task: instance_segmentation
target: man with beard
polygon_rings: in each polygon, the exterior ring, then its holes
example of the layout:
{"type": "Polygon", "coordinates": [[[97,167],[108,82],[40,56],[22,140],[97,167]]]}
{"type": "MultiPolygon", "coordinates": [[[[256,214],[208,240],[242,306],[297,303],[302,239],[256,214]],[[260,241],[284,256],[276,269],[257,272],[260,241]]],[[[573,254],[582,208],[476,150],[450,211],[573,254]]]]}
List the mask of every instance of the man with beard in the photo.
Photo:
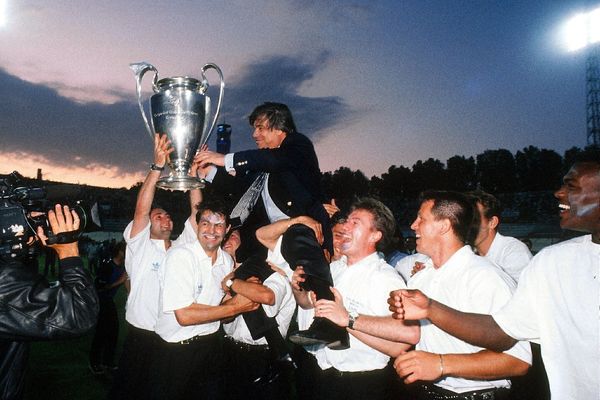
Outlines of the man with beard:
{"type": "Polygon", "coordinates": [[[561,228],[589,233],[582,236],[545,248],[536,255],[522,273],[514,296],[502,309],[489,315],[460,312],[425,296],[419,291],[396,291],[391,293],[389,304],[396,317],[406,319],[426,319],[445,331],[469,343],[498,351],[509,348],[518,340],[528,340],[540,343],[542,356],[548,376],[552,399],[585,399],[598,398],[600,394],[599,366],[600,350],[598,311],[600,307],[599,282],[600,264],[600,153],[595,149],[582,153],[563,179],[563,184],[554,196],[559,200],[561,228]]]}

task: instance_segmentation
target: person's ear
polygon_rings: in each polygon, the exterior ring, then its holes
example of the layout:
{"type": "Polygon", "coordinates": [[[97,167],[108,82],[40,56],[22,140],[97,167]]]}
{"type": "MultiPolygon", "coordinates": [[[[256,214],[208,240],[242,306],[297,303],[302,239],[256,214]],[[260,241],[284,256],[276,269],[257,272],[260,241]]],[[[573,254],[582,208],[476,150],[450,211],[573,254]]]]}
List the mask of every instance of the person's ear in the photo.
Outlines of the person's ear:
{"type": "Polygon", "coordinates": [[[497,216],[493,216],[489,221],[489,227],[495,231],[499,224],[499,219],[497,216]]]}
{"type": "Polygon", "coordinates": [[[382,232],[380,231],[376,231],[372,233],[371,232],[370,238],[371,242],[376,243],[378,243],[381,239],[383,236],[382,232]]]}

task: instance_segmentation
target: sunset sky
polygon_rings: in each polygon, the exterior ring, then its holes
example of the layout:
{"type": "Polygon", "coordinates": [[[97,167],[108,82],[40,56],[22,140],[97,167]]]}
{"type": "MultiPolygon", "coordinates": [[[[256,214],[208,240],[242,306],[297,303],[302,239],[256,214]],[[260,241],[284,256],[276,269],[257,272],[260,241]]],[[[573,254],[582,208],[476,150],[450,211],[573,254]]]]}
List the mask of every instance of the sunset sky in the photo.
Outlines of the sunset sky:
{"type": "MultiPolygon", "coordinates": [[[[209,61],[222,67],[226,84],[221,120],[233,125],[233,151],[254,147],[246,117],[256,105],[268,100],[288,103],[300,131],[313,138],[323,172],[343,166],[362,170],[368,177],[385,172],[392,165],[412,166],[418,159],[437,158],[443,162],[455,155],[473,156],[487,149],[506,148],[513,152],[530,145],[562,152],[572,146],[585,147],[585,52],[566,52],[560,36],[565,20],[596,3],[583,1],[401,0],[380,1],[338,0],[280,0],[66,1],[0,0],[0,174],[17,170],[30,177],[41,167],[46,179],[127,188],[144,177],[152,160],[152,147],[137,106],[134,75],[128,67],[130,62],[147,61],[157,66],[161,77],[184,75],[200,77],[200,68],[209,61]]],[[[214,84],[209,93],[216,100],[216,74],[209,73],[209,81],[214,84]]]]}

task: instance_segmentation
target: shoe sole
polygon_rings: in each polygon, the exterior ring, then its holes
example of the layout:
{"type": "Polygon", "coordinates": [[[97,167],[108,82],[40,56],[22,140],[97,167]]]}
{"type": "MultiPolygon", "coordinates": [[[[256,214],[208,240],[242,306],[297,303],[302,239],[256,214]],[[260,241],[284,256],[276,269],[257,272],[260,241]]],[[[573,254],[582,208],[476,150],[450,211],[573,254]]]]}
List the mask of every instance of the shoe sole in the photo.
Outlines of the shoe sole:
{"type": "Polygon", "coordinates": [[[289,335],[289,339],[292,343],[304,346],[320,344],[325,345],[329,348],[334,349],[340,348],[341,349],[348,348],[343,346],[340,340],[334,341],[332,342],[320,339],[314,338],[308,338],[304,336],[298,335],[289,335]]]}

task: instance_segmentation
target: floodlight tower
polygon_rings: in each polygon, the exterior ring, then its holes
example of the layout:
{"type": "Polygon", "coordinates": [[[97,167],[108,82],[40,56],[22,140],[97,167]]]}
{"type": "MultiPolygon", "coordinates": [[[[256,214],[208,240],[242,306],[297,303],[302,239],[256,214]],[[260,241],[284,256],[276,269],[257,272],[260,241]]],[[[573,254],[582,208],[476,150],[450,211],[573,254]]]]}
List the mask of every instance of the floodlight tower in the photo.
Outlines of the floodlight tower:
{"type": "Polygon", "coordinates": [[[597,44],[589,50],[589,54],[586,63],[586,85],[587,95],[586,99],[587,105],[587,143],[598,146],[600,145],[600,65],[599,58],[600,52],[599,50],[600,46],[597,44]]]}
{"type": "Polygon", "coordinates": [[[587,127],[587,143],[593,145],[600,145],[600,8],[597,8],[592,11],[575,16],[567,23],[565,31],[569,50],[574,51],[586,48],[588,53],[586,63],[586,105],[587,127]]]}

